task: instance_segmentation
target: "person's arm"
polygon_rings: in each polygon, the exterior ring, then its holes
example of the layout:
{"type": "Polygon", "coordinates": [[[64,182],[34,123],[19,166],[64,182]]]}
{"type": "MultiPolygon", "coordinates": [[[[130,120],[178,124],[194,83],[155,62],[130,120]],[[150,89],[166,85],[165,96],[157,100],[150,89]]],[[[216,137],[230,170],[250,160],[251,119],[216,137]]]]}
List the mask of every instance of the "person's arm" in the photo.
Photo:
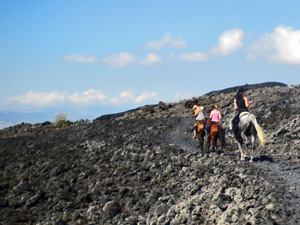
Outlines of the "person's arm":
{"type": "Polygon", "coordinates": [[[222,116],[221,118],[221,114],[219,110],[218,114],[219,112],[219,120],[221,120],[222,116]]]}
{"type": "Polygon", "coordinates": [[[247,108],[251,105],[252,101],[248,101],[248,99],[249,98],[245,97],[244,96],[245,104],[247,108]]]}
{"type": "Polygon", "coordinates": [[[236,101],[236,97],[234,100],[234,109],[237,110],[238,110],[238,107],[236,101]]]}

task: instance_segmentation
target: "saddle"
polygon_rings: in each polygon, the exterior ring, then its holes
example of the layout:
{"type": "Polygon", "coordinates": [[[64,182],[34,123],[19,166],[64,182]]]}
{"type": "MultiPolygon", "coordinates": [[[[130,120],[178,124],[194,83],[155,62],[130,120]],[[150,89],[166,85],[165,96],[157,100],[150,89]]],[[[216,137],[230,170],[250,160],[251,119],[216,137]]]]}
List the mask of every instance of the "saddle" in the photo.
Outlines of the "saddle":
{"type": "Polygon", "coordinates": [[[206,123],[206,120],[204,119],[202,120],[197,120],[194,125],[193,127],[196,127],[200,121],[201,122],[204,124],[206,123]]]}
{"type": "Polygon", "coordinates": [[[245,115],[249,115],[251,113],[246,111],[245,112],[241,112],[239,116],[239,118],[240,118],[245,115]]]}

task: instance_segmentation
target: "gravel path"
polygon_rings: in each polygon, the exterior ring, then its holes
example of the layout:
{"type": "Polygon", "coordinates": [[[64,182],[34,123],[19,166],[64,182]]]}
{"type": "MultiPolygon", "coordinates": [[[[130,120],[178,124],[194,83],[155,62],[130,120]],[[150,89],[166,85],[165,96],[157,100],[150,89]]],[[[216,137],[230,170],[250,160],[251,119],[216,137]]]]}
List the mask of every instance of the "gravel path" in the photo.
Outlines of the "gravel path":
{"type": "MultiPolygon", "coordinates": [[[[273,180],[273,182],[281,187],[286,190],[283,201],[287,202],[295,211],[295,220],[300,224],[300,166],[299,161],[288,160],[278,157],[277,158],[273,157],[271,158],[262,156],[254,161],[253,166],[264,171],[269,179],[273,180]]],[[[192,128],[193,120],[188,118],[183,118],[180,122],[176,127],[171,130],[167,137],[170,144],[173,144],[182,149],[193,152],[200,152],[201,150],[198,146],[197,148],[198,140],[196,139],[192,139],[192,128]]],[[[229,140],[229,144],[226,149],[223,153],[224,156],[231,156],[227,159],[232,160],[239,160],[238,151],[231,152],[227,149],[234,148],[232,140],[229,140]],[[236,154],[236,157],[233,155],[236,154]]]]}

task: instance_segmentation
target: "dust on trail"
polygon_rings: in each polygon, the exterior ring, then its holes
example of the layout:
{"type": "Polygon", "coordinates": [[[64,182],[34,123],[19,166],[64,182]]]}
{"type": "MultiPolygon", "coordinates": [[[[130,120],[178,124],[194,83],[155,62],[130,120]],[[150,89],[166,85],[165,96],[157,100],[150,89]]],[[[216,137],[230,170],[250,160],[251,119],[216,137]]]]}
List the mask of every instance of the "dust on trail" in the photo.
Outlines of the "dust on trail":
{"type": "Polygon", "coordinates": [[[194,119],[184,118],[182,119],[181,119],[177,126],[176,126],[172,129],[171,129],[167,135],[167,140],[169,144],[174,145],[184,150],[189,151],[193,153],[200,152],[200,147],[198,147],[198,140],[196,139],[192,139],[193,131],[194,119]]]}
{"type": "MultiPolygon", "coordinates": [[[[250,164],[264,171],[267,175],[270,178],[277,184],[284,188],[286,191],[284,198],[293,206],[296,212],[296,217],[300,217],[300,162],[294,162],[291,160],[286,160],[282,158],[268,158],[267,160],[262,157],[250,164]]],[[[198,140],[191,138],[193,134],[192,125],[193,127],[194,120],[189,118],[182,118],[178,125],[173,128],[167,135],[167,139],[168,143],[187,151],[194,153],[202,151],[198,145],[198,140]]],[[[233,139],[225,151],[226,156],[228,152],[228,148],[234,148],[233,139]]],[[[237,155],[231,159],[239,160],[238,151],[235,151],[237,155]]],[[[230,139],[234,137],[231,135],[230,139]]]]}

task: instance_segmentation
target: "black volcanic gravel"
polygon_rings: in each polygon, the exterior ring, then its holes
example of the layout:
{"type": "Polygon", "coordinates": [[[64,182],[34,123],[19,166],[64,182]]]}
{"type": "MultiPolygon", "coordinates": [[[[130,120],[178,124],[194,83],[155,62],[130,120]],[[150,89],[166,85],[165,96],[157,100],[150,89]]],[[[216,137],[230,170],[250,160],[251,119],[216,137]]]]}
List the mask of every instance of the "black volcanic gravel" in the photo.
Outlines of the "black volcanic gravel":
{"type": "Polygon", "coordinates": [[[138,108],[127,112],[99,117],[93,121],[78,121],[65,128],[60,129],[53,127],[51,123],[35,124],[21,124],[0,131],[0,224],[178,224],[298,224],[300,220],[299,212],[300,204],[300,140],[300,86],[289,86],[279,83],[265,83],[254,85],[247,85],[247,94],[254,102],[250,110],[256,115],[258,121],[267,135],[267,142],[265,148],[256,143],[257,154],[253,163],[240,160],[237,145],[229,128],[229,121],[235,114],[232,106],[221,109],[223,125],[226,129],[226,139],[227,145],[225,149],[206,153],[197,148],[197,140],[192,138],[193,134],[192,127],[194,120],[191,114],[191,106],[196,103],[205,106],[204,114],[208,116],[212,104],[224,106],[233,98],[238,87],[211,92],[203,96],[174,103],[162,103],[138,108]]]}

